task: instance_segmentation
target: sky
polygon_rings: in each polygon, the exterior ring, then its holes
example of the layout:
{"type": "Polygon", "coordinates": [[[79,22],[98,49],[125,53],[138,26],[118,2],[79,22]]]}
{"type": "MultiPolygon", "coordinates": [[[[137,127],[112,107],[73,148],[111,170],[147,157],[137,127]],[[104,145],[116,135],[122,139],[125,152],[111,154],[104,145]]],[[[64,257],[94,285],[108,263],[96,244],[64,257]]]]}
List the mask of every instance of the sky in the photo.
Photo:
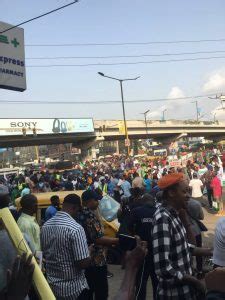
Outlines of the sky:
{"type": "MultiPolygon", "coordinates": [[[[185,100],[167,101],[168,98],[185,97],[220,93],[225,91],[225,41],[219,42],[182,43],[133,45],[53,47],[39,47],[30,45],[57,44],[123,43],[132,42],[132,43],[166,41],[192,40],[225,39],[225,20],[224,16],[225,0],[201,0],[197,1],[163,0],[154,1],[144,0],[95,0],[82,0],[69,7],[23,26],[25,34],[25,42],[27,85],[27,91],[19,92],[0,89],[0,100],[51,101],[60,101],[62,104],[11,104],[1,103],[0,118],[13,118],[57,117],[61,118],[90,117],[96,119],[122,119],[122,108],[121,103],[109,103],[114,100],[120,101],[120,87],[118,82],[99,76],[97,72],[102,72],[107,75],[123,79],[140,76],[139,80],[124,82],[124,101],[141,100],[166,99],[160,102],[147,102],[125,103],[127,119],[142,119],[144,111],[149,110],[148,119],[161,119],[164,109],[166,119],[191,119],[196,118],[195,98],[185,100]],[[176,62],[112,65],[57,67],[40,68],[31,66],[58,64],[78,65],[85,64],[165,61],[163,60],[177,59],[219,57],[223,58],[176,62]],[[183,53],[189,52],[212,52],[212,53],[172,56],[149,56],[132,58],[107,58],[39,59],[30,59],[40,57],[86,57],[152,55],[183,53]],[[107,104],[67,104],[63,101],[83,102],[88,101],[107,101],[107,104]],[[224,51],[220,53],[215,51],[224,51]]],[[[65,0],[41,0],[37,1],[23,0],[0,0],[1,5],[0,16],[0,21],[12,24],[16,24],[70,2],[65,0]]],[[[204,120],[212,120],[215,112],[217,119],[224,120],[225,112],[217,109],[221,106],[219,101],[210,99],[206,96],[197,100],[204,120]]]]}

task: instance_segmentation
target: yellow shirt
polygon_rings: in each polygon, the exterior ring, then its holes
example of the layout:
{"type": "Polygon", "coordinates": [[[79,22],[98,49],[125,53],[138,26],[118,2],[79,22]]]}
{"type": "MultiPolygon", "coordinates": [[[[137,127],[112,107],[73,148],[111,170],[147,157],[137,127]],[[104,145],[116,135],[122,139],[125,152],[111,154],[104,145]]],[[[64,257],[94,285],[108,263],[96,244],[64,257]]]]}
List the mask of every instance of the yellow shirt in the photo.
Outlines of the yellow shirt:
{"type": "Polygon", "coordinates": [[[38,251],[42,250],[41,249],[40,244],[40,228],[34,216],[31,216],[24,213],[22,213],[17,222],[19,229],[20,227],[21,232],[27,234],[32,244],[34,245],[35,249],[33,250],[38,251]]]}

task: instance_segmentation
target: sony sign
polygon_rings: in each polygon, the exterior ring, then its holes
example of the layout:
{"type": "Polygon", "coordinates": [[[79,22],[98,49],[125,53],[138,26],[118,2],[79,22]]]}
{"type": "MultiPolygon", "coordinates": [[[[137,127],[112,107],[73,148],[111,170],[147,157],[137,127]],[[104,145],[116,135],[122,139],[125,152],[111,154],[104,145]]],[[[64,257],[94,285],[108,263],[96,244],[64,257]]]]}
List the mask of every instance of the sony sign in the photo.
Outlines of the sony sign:
{"type": "Polygon", "coordinates": [[[26,90],[26,81],[25,62],[24,39],[24,29],[17,27],[5,32],[2,31],[14,26],[0,21],[0,88],[18,91],[22,91],[26,90]]]}
{"type": "Polygon", "coordinates": [[[18,127],[25,128],[23,127],[27,128],[36,127],[37,123],[38,122],[10,122],[10,127],[15,127],[13,128],[18,127]]]}
{"type": "Polygon", "coordinates": [[[58,118],[50,119],[44,118],[40,119],[0,119],[0,137],[3,136],[21,135],[22,136],[25,131],[27,135],[34,135],[34,130],[37,135],[54,134],[60,134],[83,133],[94,133],[94,127],[93,120],[89,118],[68,118],[70,119],[58,118]]]}

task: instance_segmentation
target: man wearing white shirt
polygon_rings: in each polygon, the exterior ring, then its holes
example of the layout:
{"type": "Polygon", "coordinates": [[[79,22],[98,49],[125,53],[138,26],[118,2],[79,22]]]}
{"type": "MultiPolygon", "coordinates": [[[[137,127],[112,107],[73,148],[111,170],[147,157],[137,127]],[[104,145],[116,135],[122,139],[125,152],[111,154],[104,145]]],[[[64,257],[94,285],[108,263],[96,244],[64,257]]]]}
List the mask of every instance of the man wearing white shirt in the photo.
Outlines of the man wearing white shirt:
{"type": "Polygon", "coordinates": [[[191,187],[192,193],[192,198],[194,198],[200,200],[202,199],[203,193],[202,194],[203,184],[202,182],[199,178],[198,180],[198,175],[195,173],[193,173],[193,178],[194,179],[190,180],[189,187],[191,187]]]}

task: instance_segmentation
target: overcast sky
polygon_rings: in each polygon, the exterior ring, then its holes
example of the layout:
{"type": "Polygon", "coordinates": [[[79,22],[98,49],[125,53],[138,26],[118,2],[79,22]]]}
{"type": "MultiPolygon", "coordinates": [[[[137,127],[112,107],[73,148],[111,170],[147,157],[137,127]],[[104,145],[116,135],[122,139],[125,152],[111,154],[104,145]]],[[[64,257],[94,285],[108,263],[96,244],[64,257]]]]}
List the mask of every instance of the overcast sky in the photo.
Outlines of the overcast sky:
{"type": "MultiPolygon", "coordinates": [[[[108,75],[123,78],[140,76],[139,80],[124,83],[124,94],[125,100],[162,99],[200,95],[204,95],[225,91],[225,42],[215,42],[110,46],[50,47],[36,47],[26,46],[27,89],[24,93],[4,90],[0,90],[0,100],[57,101],[103,101],[120,100],[119,83],[99,76],[96,72],[101,71],[108,75]],[[174,59],[200,58],[224,56],[224,58],[164,63],[147,63],[131,65],[72,67],[30,68],[30,65],[106,63],[123,62],[145,62],[174,59]],[[212,52],[212,53],[172,56],[150,56],[131,58],[112,58],[108,59],[98,58],[61,59],[35,60],[29,58],[45,57],[80,56],[89,57],[146,55],[184,53],[189,52],[212,52]],[[213,51],[224,51],[220,53],[213,51]]],[[[197,1],[163,0],[154,1],[144,0],[80,0],[77,4],[41,19],[24,25],[26,45],[43,44],[94,43],[115,43],[190,40],[225,39],[225,0],[201,0],[197,1]]],[[[62,104],[58,105],[1,104],[0,117],[92,117],[96,119],[120,119],[122,115],[121,103],[96,105],[90,104],[74,105],[62,104]]],[[[151,102],[126,104],[127,119],[139,119],[144,117],[140,114],[150,109],[149,119],[161,119],[162,111],[167,108],[166,118],[184,119],[196,117],[195,104],[191,102],[196,99],[190,99],[185,101],[151,102]]],[[[0,20],[8,23],[15,24],[70,2],[61,0],[43,0],[35,1],[25,0],[15,1],[1,0],[0,20]]],[[[218,101],[205,98],[199,99],[199,106],[206,119],[212,119],[211,112],[221,105],[218,101]]],[[[224,114],[221,110],[216,112],[218,118],[224,119],[224,114]]]]}

